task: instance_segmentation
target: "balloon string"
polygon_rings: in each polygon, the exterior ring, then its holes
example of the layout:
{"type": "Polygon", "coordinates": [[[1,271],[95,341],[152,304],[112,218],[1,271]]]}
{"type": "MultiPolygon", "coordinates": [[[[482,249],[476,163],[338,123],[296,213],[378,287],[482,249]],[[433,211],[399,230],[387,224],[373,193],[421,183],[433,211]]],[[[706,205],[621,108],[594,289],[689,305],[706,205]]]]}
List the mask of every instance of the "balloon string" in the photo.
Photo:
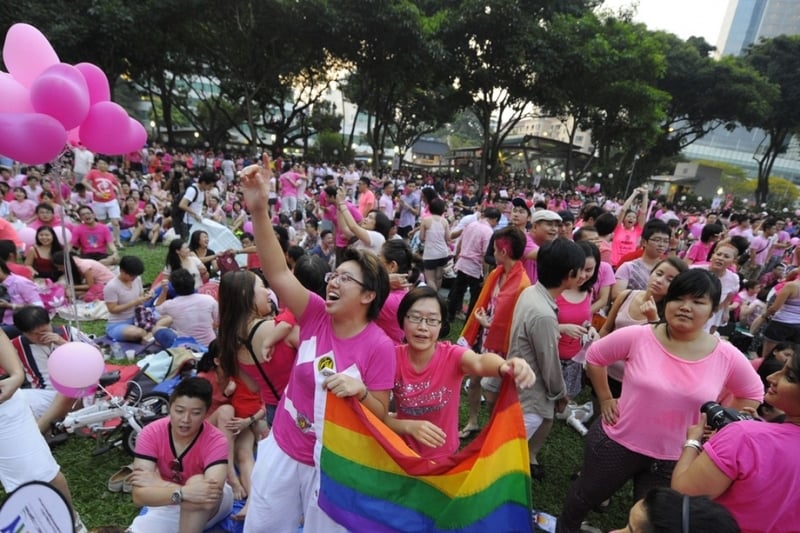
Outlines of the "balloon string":
{"type": "Polygon", "coordinates": [[[62,194],[62,188],[61,173],[63,169],[62,159],[66,154],[69,149],[65,146],[64,150],[58,155],[51,166],[51,170],[55,183],[55,190],[57,194],[54,195],[58,204],[62,210],[62,219],[61,230],[63,247],[65,251],[63,255],[64,267],[64,273],[66,281],[66,288],[72,309],[72,317],[67,319],[68,326],[77,330],[79,339],[81,334],[80,323],[77,319],[78,315],[77,304],[77,299],[75,291],[75,282],[71,265],[71,244],[67,239],[66,228],[65,223],[67,216],[66,202],[62,194]]]}

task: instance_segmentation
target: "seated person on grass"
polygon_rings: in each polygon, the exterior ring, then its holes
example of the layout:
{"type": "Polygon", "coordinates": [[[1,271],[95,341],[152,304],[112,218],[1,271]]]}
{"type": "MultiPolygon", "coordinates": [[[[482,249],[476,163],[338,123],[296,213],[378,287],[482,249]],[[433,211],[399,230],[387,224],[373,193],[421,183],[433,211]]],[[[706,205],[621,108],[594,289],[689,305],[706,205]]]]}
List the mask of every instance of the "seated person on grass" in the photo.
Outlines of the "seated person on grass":
{"type": "Polygon", "coordinates": [[[144,273],[144,264],[138,256],[127,255],[120,260],[119,275],[110,281],[103,289],[103,295],[109,314],[106,330],[106,334],[115,341],[135,342],[140,341],[144,344],[151,344],[154,340],[153,333],[162,328],[169,325],[171,321],[168,317],[160,319],[150,326],[136,322],[135,312],[136,308],[151,299],[153,295],[150,291],[144,292],[140,274],[144,273]]]}
{"type": "Polygon", "coordinates": [[[231,512],[233,503],[232,489],[226,482],[228,449],[225,435],[204,418],[212,402],[212,386],[205,378],[187,378],[178,384],[170,397],[169,416],[146,425],[137,439],[132,473],[130,479],[133,486],[132,497],[135,505],[148,507],[147,513],[136,517],[128,530],[134,533],[173,533],[177,531],[198,532],[216,523],[231,512]]]}
{"type": "Polygon", "coordinates": [[[171,318],[171,327],[174,331],[176,336],[191,337],[199,344],[207,347],[216,337],[215,329],[219,321],[217,301],[211,296],[195,292],[195,285],[194,278],[188,270],[180,268],[171,272],[168,280],[162,280],[162,290],[155,303],[158,314],[163,318],[171,318]],[[168,291],[164,290],[169,282],[177,295],[173,299],[166,300],[168,291]]]}
{"type": "Polygon", "coordinates": [[[68,398],[57,392],[50,381],[47,364],[50,354],[59,346],[71,341],[75,331],[65,326],[52,326],[48,312],[41,306],[29,305],[19,308],[13,315],[14,325],[22,334],[11,341],[22,363],[30,388],[19,389],[20,395],[24,398],[33,412],[40,430],[45,436],[50,433],[52,424],[61,420],[73,407],[76,402],[74,398],[68,398]]]}

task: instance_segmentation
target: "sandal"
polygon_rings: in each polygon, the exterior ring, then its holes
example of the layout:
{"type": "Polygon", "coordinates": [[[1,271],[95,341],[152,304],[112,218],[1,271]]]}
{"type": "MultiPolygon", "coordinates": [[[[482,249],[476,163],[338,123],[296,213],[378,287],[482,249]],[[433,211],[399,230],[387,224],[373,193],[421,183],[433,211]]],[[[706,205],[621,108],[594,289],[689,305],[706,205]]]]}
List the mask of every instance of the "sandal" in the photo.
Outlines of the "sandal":
{"type": "Polygon", "coordinates": [[[133,472],[132,464],[130,464],[122,467],[109,478],[107,485],[108,490],[115,493],[123,492],[130,492],[131,484],[128,482],[129,491],[125,491],[125,483],[133,472]]]}

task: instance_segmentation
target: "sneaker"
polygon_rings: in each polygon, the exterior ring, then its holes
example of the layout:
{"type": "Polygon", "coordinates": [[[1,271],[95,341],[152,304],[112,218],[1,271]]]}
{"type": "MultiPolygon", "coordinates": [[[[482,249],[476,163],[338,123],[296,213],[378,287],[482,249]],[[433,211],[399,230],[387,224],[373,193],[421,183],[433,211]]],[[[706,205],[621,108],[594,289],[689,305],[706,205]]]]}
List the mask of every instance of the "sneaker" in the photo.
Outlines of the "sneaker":
{"type": "Polygon", "coordinates": [[[579,531],[583,533],[583,532],[588,533],[603,533],[601,529],[595,527],[590,525],[588,522],[584,521],[581,525],[579,531]]]}

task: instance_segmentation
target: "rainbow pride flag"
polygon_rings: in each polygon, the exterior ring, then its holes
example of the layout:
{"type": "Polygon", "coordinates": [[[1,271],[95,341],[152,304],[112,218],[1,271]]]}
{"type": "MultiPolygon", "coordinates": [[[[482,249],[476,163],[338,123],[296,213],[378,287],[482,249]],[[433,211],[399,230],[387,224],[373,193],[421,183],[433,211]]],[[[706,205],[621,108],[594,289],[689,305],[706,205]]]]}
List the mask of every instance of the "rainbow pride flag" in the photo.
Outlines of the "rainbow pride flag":
{"type": "Polygon", "coordinates": [[[354,398],[340,399],[329,393],[326,402],[319,463],[321,468],[320,507],[339,523],[355,533],[402,532],[533,532],[531,508],[531,485],[528,450],[521,409],[512,379],[505,379],[491,421],[473,442],[453,456],[436,462],[422,458],[354,398]]]}

